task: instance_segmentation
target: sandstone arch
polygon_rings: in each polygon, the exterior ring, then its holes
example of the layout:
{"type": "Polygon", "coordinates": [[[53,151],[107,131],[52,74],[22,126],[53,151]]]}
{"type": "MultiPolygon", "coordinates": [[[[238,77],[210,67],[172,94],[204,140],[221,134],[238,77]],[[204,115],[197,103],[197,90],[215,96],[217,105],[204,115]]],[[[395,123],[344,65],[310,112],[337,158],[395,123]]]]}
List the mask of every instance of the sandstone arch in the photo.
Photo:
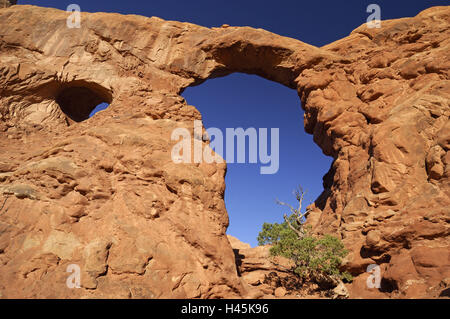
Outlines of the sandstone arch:
{"type": "Polygon", "coordinates": [[[97,13],[83,13],[81,29],[67,29],[65,12],[29,6],[15,6],[0,10],[0,122],[1,142],[0,173],[0,194],[6,199],[0,217],[2,232],[0,236],[0,294],[7,297],[80,297],[84,296],[147,297],[207,297],[252,296],[255,292],[237,277],[233,253],[225,235],[228,219],[223,203],[225,165],[175,165],[170,159],[170,132],[177,127],[191,127],[193,119],[201,119],[199,112],[178,95],[183,89],[211,78],[234,72],[254,73],[297,90],[305,110],[305,129],[326,154],[334,157],[335,163],[324,181],[325,191],[316,203],[315,212],[309,221],[317,232],[339,233],[352,253],[345,266],[357,277],[351,288],[353,296],[378,295],[365,289],[365,269],[368,264],[381,263],[384,279],[395,284],[395,296],[438,296],[449,277],[448,259],[449,155],[449,11],[448,7],[431,8],[414,17],[383,22],[382,29],[367,29],[364,24],[344,39],[320,48],[262,30],[240,27],[206,29],[192,24],[166,21],[156,18],[97,13]],[[110,108],[99,117],[68,127],[63,114],[52,97],[41,92],[55,83],[70,83],[74,81],[93,84],[108,93],[102,98],[112,102],[110,108]],[[67,263],[79,263],[84,272],[83,290],[71,291],[64,287],[67,263]]]}

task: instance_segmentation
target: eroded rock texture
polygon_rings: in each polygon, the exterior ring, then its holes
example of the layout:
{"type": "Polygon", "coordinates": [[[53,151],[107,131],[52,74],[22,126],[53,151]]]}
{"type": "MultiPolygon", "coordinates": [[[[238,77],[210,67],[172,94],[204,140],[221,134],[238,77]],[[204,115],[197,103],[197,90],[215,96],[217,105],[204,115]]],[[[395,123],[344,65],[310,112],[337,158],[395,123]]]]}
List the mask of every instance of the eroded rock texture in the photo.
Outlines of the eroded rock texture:
{"type": "Polygon", "coordinates": [[[450,154],[449,7],[433,7],[415,17],[383,22],[381,29],[369,29],[363,25],[346,38],[321,48],[250,27],[204,28],[196,25],[130,15],[81,13],[81,28],[69,29],[66,23],[69,13],[30,6],[15,6],[0,10],[0,297],[78,298],[83,297],[179,298],[258,297],[263,296],[238,275],[234,254],[226,235],[228,219],[223,200],[226,164],[175,164],[171,159],[173,129],[181,127],[193,128],[193,120],[202,118],[200,113],[179,95],[186,87],[199,84],[210,78],[240,72],[256,74],[298,90],[305,113],[305,128],[327,155],[336,159],[324,180],[324,192],[312,207],[313,211],[308,221],[318,233],[340,234],[351,253],[345,265],[357,278],[348,288],[352,297],[435,297],[445,294],[450,283],[449,242],[449,194],[450,154]],[[382,285],[380,291],[366,288],[366,266],[375,263],[381,265],[382,285]],[[78,264],[82,272],[80,289],[67,289],[67,265],[78,264]],[[88,120],[89,113],[100,102],[111,103],[109,108],[88,120]]]}

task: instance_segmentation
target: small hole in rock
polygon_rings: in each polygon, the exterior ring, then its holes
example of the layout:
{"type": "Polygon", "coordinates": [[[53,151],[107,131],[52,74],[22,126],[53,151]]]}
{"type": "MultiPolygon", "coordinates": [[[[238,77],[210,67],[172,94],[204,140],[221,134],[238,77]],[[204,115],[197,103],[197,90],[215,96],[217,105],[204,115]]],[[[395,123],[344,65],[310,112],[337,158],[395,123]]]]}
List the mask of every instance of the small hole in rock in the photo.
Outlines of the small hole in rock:
{"type": "Polygon", "coordinates": [[[394,281],[390,279],[382,278],[380,285],[381,285],[380,289],[378,290],[381,292],[391,293],[394,291],[398,290],[398,287],[397,282],[394,281]]]}
{"type": "Polygon", "coordinates": [[[56,97],[56,101],[59,105],[62,111],[66,114],[68,118],[75,122],[81,122],[88,119],[101,110],[104,110],[111,102],[112,98],[110,92],[96,84],[80,81],[77,82],[66,84],[64,88],[60,89],[56,97]]]}

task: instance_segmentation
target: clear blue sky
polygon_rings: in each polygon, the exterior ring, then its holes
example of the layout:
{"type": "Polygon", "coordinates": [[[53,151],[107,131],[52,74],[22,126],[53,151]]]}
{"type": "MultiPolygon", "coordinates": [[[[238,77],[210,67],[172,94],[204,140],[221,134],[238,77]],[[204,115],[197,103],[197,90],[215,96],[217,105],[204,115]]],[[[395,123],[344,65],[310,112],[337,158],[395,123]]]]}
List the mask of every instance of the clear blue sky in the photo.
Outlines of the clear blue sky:
{"type": "MultiPolygon", "coordinates": [[[[241,164],[228,164],[226,203],[230,219],[230,225],[228,233],[255,246],[257,236],[263,222],[281,222],[285,209],[275,204],[275,198],[295,204],[291,191],[300,184],[309,191],[306,200],[308,204],[319,196],[322,190],[322,178],[331,166],[332,159],[325,156],[303,128],[303,112],[296,92],[280,85],[252,75],[233,74],[223,78],[210,80],[199,86],[187,89],[183,94],[189,104],[196,106],[202,112],[205,127],[232,128],[242,127],[269,128],[280,128],[280,171],[274,175],[259,175],[259,165],[241,164]]],[[[168,20],[185,21],[209,27],[218,26],[224,24],[262,28],[281,35],[295,38],[316,46],[321,46],[347,36],[351,31],[365,22],[369,14],[365,10],[369,4],[374,3],[380,5],[382,20],[412,16],[429,7],[439,5],[449,5],[449,0],[407,1],[378,0],[316,1],[283,0],[271,1],[260,1],[230,0],[226,1],[200,0],[191,1],[155,0],[148,1],[138,0],[117,1],[85,0],[18,0],[19,4],[31,4],[65,9],[71,2],[80,5],[83,11],[94,12],[114,12],[147,16],[156,16],[168,20]]]]}

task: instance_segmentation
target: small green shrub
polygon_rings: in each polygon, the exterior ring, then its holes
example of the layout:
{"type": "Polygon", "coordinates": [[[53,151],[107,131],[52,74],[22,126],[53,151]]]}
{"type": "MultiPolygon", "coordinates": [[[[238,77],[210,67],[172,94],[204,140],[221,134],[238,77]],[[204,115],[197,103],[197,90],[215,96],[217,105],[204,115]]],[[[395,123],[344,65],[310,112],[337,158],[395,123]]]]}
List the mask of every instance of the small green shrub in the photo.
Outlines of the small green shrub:
{"type": "Polygon", "coordinates": [[[346,272],[341,272],[339,268],[343,259],[348,253],[343,244],[338,238],[330,235],[326,235],[318,237],[313,235],[310,227],[304,227],[303,223],[308,212],[301,214],[301,202],[303,199],[304,193],[301,189],[295,193],[300,204],[298,210],[284,203],[280,202],[279,203],[290,207],[292,215],[284,215],[285,221],[280,224],[276,223],[272,224],[268,223],[264,223],[262,229],[257,238],[259,245],[263,245],[268,244],[272,245],[270,251],[273,256],[283,256],[293,261],[295,265],[293,271],[302,278],[323,281],[324,277],[329,281],[344,280],[351,281],[351,275],[346,272]]]}

